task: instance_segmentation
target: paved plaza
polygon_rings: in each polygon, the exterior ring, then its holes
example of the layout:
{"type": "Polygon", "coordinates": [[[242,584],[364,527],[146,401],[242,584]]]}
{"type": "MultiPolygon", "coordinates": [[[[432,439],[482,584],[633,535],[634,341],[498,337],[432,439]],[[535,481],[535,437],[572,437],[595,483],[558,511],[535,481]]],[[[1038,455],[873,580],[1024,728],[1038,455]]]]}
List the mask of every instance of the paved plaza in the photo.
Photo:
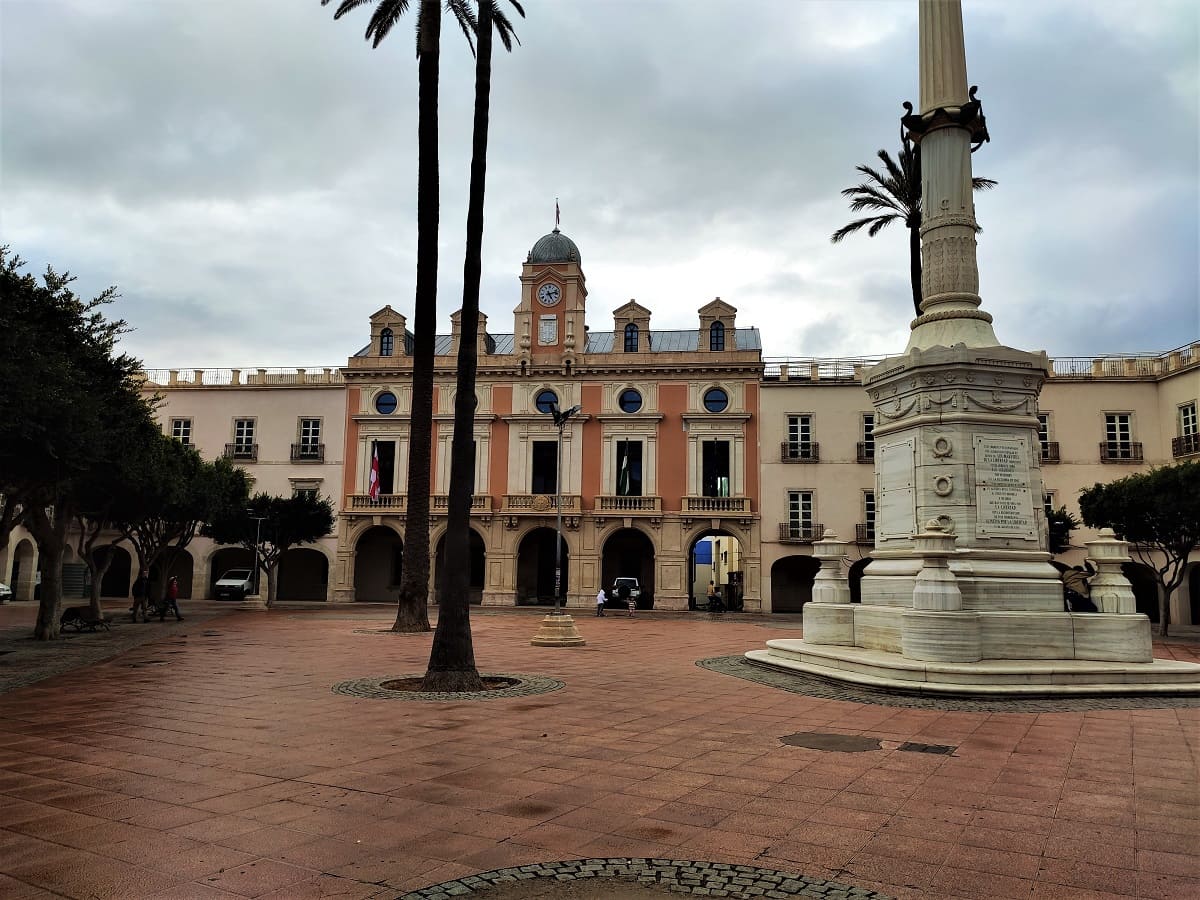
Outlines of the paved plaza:
{"type": "MultiPolygon", "coordinates": [[[[1002,711],[952,704],[884,705],[859,692],[793,691],[738,668],[737,657],[772,637],[799,636],[799,618],[662,614],[576,618],[588,645],[575,650],[531,647],[540,616],[532,610],[473,611],[476,654],[481,672],[530,678],[505,696],[471,701],[421,699],[371,689],[383,679],[422,673],[433,635],[392,635],[387,606],[286,608],[255,614],[212,603],[186,603],[184,623],[119,624],[109,633],[78,635],[50,649],[26,641],[33,604],[0,607],[0,897],[207,898],[399,897],[440,884],[420,897],[469,895],[496,881],[501,897],[639,897],[656,886],[716,896],[825,897],[1186,898],[1200,897],[1200,699],[1109,710],[1093,700],[1066,711],[1002,711]],[[611,877],[641,878],[623,889],[611,877]]],[[[1200,644],[1174,640],[1154,645],[1156,656],[1200,662],[1200,644]]]]}

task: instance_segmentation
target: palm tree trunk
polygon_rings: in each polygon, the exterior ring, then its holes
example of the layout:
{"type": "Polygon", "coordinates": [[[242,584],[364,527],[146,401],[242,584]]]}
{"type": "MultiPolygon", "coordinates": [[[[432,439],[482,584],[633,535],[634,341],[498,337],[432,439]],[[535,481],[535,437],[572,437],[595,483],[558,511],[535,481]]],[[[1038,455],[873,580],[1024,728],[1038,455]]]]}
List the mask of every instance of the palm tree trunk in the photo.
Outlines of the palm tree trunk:
{"type": "Polygon", "coordinates": [[[909,225],[910,263],[910,276],[914,307],[917,316],[921,316],[922,288],[922,270],[920,224],[919,220],[915,225],[909,225]]]}
{"type": "Polygon", "coordinates": [[[421,0],[420,20],[419,103],[418,141],[419,145],[417,220],[418,224],[416,285],[414,309],[414,343],[407,492],[407,511],[397,617],[392,631],[409,632],[428,631],[429,533],[429,502],[432,449],[432,411],[434,384],[434,341],[436,330],[439,204],[438,137],[438,90],[441,12],[439,0],[421,0]]]}
{"type": "Polygon", "coordinates": [[[493,0],[480,0],[478,7],[475,108],[460,335],[446,538],[446,558],[459,563],[448,566],[431,653],[422,691],[477,691],[483,688],[475,662],[469,612],[469,566],[470,511],[474,485],[475,456],[473,439],[478,357],[478,329],[491,72],[493,0]]]}

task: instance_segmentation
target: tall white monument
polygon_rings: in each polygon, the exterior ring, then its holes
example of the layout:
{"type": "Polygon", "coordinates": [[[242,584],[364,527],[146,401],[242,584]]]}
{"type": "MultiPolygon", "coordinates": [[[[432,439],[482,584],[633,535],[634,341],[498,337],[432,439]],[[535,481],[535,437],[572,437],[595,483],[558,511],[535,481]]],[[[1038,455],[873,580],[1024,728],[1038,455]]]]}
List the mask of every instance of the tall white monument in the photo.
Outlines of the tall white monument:
{"type": "MultiPolygon", "coordinates": [[[[980,103],[968,89],[960,0],[919,0],[920,109],[901,118],[907,139],[917,143],[922,173],[922,304],[903,354],[883,360],[866,374],[865,385],[875,410],[877,539],[861,585],[861,604],[850,603],[847,591],[822,590],[804,608],[804,640],[773,640],[746,655],[752,661],[859,683],[950,693],[1066,693],[1200,690],[1200,666],[1152,660],[1149,619],[1136,613],[1128,583],[1106,593],[1099,614],[1065,612],[1062,585],[1047,549],[1038,432],[1038,394],[1049,372],[1047,354],[1002,347],[992,329],[992,317],[980,308],[971,153],[989,139],[980,103]]],[[[1125,547],[1111,536],[1090,549],[1112,572],[1125,547]]],[[[842,557],[836,539],[816,545],[827,581],[830,560],[842,557]]]]}

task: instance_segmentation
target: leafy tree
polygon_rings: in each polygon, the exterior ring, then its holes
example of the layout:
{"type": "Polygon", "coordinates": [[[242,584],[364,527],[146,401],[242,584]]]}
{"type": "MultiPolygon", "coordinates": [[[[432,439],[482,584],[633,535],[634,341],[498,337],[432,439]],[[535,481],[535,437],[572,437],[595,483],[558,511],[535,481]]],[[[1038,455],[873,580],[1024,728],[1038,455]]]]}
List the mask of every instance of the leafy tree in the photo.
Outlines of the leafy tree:
{"type": "Polygon", "coordinates": [[[1171,595],[1182,582],[1190,556],[1200,542],[1200,461],[1190,461],[1128,476],[1108,484],[1097,484],[1081,493],[1080,508],[1084,523],[1093,528],[1110,527],[1121,538],[1131,542],[1134,556],[1154,573],[1159,587],[1159,634],[1164,637],[1168,635],[1171,595]]]}
{"type": "MultiPolygon", "coordinates": [[[[492,0],[478,0],[475,100],[472,155],[462,306],[446,534],[446,558],[453,560],[469,560],[470,510],[474,486],[474,424],[478,354],[478,329],[490,97],[493,26],[506,50],[511,51],[514,35],[511,22],[492,0]]],[[[440,601],[438,621],[422,689],[432,691],[475,691],[483,689],[474,659],[469,613],[469,565],[451,565],[440,601]]],[[[520,16],[525,12],[516,0],[510,0],[520,16]]]]}
{"type": "MultiPolygon", "coordinates": [[[[434,376],[434,347],[436,332],[439,205],[438,132],[438,101],[441,18],[441,0],[420,0],[416,26],[418,70],[418,132],[417,253],[410,439],[402,571],[394,632],[428,631],[429,512],[434,376]]],[[[410,0],[340,0],[334,15],[335,20],[361,5],[375,5],[364,36],[376,49],[410,6],[410,0]]],[[[446,0],[447,6],[469,39],[475,23],[466,0],[446,0]]],[[[323,7],[332,0],[321,0],[323,7]]]]}
{"type": "MultiPolygon", "coordinates": [[[[116,339],[127,329],[123,320],[106,320],[101,308],[115,300],[115,289],[109,288],[90,301],[81,300],[70,290],[74,277],[48,268],[40,280],[21,272],[24,262],[6,247],[0,248],[0,420],[0,487],[6,495],[5,509],[19,510],[24,524],[38,543],[42,576],[40,603],[34,633],[35,640],[52,640],[59,636],[62,564],[69,529],[80,509],[84,488],[98,467],[108,462],[117,443],[113,440],[132,420],[149,417],[137,377],[141,365],[134,357],[115,353],[116,339]]],[[[7,529],[15,519],[5,513],[7,529]]]]}
{"type": "Polygon", "coordinates": [[[1080,520],[1070,513],[1064,505],[1056,510],[1051,510],[1047,517],[1049,541],[1049,552],[1055,555],[1065,553],[1070,547],[1071,532],[1080,526],[1080,520]]]}
{"type": "Polygon", "coordinates": [[[287,498],[260,493],[255,495],[248,505],[238,509],[229,509],[202,528],[202,533],[222,544],[239,544],[257,555],[256,566],[267,574],[268,595],[267,606],[273,605],[277,592],[276,578],[279,564],[284,554],[296,545],[313,543],[333,532],[334,516],[331,501],[303,493],[287,498]]]}
{"type": "MultiPolygon", "coordinates": [[[[867,176],[868,181],[841,191],[842,195],[850,200],[850,210],[856,213],[864,210],[879,211],[883,213],[853,221],[831,234],[831,242],[837,243],[868,225],[868,236],[873,237],[893,221],[903,220],[909,231],[910,276],[914,308],[917,315],[921,315],[921,276],[922,270],[920,228],[922,221],[921,175],[919,147],[905,140],[897,158],[893,160],[887,150],[880,149],[877,155],[884,165],[884,171],[880,172],[865,165],[858,165],[855,170],[867,176]]],[[[972,190],[987,190],[998,183],[985,178],[973,177],[972,190]]]]}
{"type": "MultiPolygon", "coordinates": [[[[172,550],[181,551],[187,547],[205,522],[210,522],[244,508],[249,494],[249,483],[244,471],[223,458],[210,462],[204,461],[196,449],[159,433],[157,442],[148,449],[140,478],[122,498],[113,518],[117,527],[136,549],[140,568],[149,570],[172,550]]],[[[177,553],[171,553],[155,586],[161,600],[177,553]]]]}

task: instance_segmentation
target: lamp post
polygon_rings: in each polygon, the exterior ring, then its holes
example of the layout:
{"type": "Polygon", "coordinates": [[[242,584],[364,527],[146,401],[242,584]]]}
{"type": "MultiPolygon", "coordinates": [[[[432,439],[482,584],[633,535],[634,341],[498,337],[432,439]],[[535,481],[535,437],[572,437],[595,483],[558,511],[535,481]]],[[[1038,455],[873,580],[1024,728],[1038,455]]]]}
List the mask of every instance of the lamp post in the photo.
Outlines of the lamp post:
{"type": "Polygon", "coordinates": [[[568,420],[583,408],[578,404],[565,411],[560,411],[556,403],[552,403],[549,408],[558,431],[557,450],[556,483],[556,536],[555,559],[555,602],[554,615],[561,615],[560,603],[561,599],[561,564],[562,542],[561,486],[563,430],[568,420]]]}
{"type": "Polygon", "coordinates": [[[255,510],[247,508],[246,512],[249,519],[256,521],[256,533],[253,554],[253,568],[252,572],[254,581],[253,592],[254,597],[259,595],[259,575],[260,569],[258,553],[261,533],[261,522],[265,520],[265,516],[254,516],[255,510]]]}

